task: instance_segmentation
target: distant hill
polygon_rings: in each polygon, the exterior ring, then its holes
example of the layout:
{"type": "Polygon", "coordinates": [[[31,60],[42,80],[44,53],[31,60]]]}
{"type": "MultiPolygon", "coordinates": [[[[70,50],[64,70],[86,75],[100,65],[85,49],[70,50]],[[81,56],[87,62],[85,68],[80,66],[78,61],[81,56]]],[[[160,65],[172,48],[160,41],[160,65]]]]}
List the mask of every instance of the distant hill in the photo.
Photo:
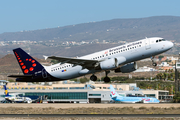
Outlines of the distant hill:
{"type": "MultiPolygon", "coordinates": [[[[19,73],[23,73],[22,72],[18,63],[14,55],[13,54],[10,54],[6,55],[4,57],[0,58],[0,74],[2,73],[6,74],[4,73],[17,73],[15,74],[19,73]]],[[[44,60],[35,58],[37,61],[43,63],[47,61],[44,60]]]]}
{"type": "Polygon", "coordinates": [[[16,32],[12,32],[4,33],[0,34],[0,40],[8,41],[19,40],[33,40],[40,41],[51,40],[55,40],[56,42],[69,41],[91,41],[95,39],[102,40],[109,40],[120,41],[118,40],[132,41],[144,38],[145,37],[159,36],[169,40],[175,40],[180,41],[180,33],[179,35],[180,27],[180,17],[170,16],[157,16],[153,17],[142,18],[124,19],[117,19],[102,21],[97,22],[85,23],[80,24],[61,27],[37,30],[28,31],[16,32]]]}

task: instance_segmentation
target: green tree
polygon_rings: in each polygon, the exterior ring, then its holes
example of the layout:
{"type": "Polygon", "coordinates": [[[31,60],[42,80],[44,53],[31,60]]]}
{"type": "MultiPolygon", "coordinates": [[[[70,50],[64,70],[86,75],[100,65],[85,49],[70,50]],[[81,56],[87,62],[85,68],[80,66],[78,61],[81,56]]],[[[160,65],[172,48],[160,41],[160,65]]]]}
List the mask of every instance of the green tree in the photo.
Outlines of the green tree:
{"type": "Polygon", "coordinates": [[[164,58],[164,56],[160,55],[159,54],[158,59],[161,61],[162,58],[164,58]]]}
{"type": "Polygon", "coordinates": [[[52,65],[53,64],[56,64],[60,62],[57,60],[53,60],[55,59],[51,60],[52,65]]]}

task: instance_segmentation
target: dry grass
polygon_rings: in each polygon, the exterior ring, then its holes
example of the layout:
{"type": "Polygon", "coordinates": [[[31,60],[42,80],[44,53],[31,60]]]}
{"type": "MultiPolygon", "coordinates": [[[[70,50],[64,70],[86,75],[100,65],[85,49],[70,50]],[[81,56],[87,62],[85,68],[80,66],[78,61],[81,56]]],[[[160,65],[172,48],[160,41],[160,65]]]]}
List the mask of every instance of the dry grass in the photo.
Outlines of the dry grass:
{"type": "Polygon", "coordinates": [[[153,107],[149,108],[143,107],[136,108],[130,107],[116,108],[118,107],[100,108],[92,108],[94,107],[88,108],[63,108],[65,109],[59,108],[55,108],[51,107],[47,108],[35,108],[27,107],[29,108],[15,107],[8,107],[6,108],[0,108],[0,114],[180,114],[180,110],[179,106],[178,108],[173,107],[167,108],[161,108],[153,107]]]}

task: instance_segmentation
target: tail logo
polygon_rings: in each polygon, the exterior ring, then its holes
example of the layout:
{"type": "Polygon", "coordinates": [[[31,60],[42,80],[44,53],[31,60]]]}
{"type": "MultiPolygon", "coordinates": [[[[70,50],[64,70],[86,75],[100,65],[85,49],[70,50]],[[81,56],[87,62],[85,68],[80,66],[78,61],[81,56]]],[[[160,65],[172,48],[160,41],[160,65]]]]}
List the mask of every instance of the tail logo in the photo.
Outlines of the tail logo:
{"type": "Polygon", "coordinates": [[[114,95],[115,95],[115,91],[114,94],[112,90],[111,94],[114,95]]]}
{"type": "Polygon", "coordinates": [[[37,66],[36,65],[35,60],[26,58],[25,61],[27,62],[31,62],[32,64],[33,65],[29,68],[27,68],[27,67],[23,62],[17,53],[15,51],[15,54],[21,67],[21,68],[25,71],[23,72],[27,74],[29,71],[33,71],[35,69],[33,68],[37,66]]]}
{"type": "Polygon", "coordinates": [[[6,91],[5,89],[5,95],[9,94],[8,93],[7,89],[6,91]]]}

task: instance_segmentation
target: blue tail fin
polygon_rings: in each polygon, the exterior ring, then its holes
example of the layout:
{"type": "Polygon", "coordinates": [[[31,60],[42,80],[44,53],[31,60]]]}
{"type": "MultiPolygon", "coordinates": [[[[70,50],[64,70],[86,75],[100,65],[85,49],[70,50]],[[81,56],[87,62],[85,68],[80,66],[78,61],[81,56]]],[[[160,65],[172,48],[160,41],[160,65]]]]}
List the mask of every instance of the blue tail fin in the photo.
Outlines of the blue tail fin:
{"type": "Polygon", "coordinates": [[[30,74],[34,74],[35,72],[42,71],[42,70],[44,67],[32,57],[23,50],[20,48],[16,48],[18,49],[14,49],[13,51],[21,68],[22,72],[26,75],[30,74]]]}
{"type": "Polygon", "coordinates": [[[3,85],[5,90],[5,97],[9,97],[10,96],[7,90],[6,85],[3,85]]]}
{"type": "Polygon", "coordinates": [[[110,85],[111,94],[110,94],[112,98],[114,98],[120,95],[117,93],[112,85],[110,85]]]}

